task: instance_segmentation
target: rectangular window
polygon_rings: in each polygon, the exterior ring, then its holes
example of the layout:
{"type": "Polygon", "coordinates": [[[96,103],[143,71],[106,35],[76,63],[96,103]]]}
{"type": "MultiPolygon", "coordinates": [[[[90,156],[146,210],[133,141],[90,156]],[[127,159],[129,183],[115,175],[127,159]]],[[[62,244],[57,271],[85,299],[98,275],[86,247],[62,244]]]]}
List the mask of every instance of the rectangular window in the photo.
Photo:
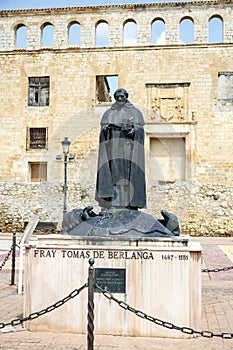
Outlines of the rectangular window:
{"type": "Polygon", "coordinates": [[[99,104],[105,103],[108,102],[113,102],[114,100],[114,92],[117,90],[118,86],[118,76],[116,75],[112,75],[114,76],[96,76],[96,103],[99,104]]]}
{"type": "Polygon", "coordinates": [[[45,162],[31,162],[30,164],[29,162],[29,166],[30,176],[31,182],[43,182],[47,181],[47,163],[45,162]]]}
{"type": "Polygon", "coordinates": [[[48,77],[29,77],[28,80],[29,85],[28,86],[28,106],[48,106],[49,104],[49,96],[50,78],[48,77]]]}
{"type": "Polygon", "coordinates": [[[185,180],[185,165],[186,161],[185,152],[185,138],[177,137],[165,137],[163,138],[150,138],[150,180],[155,180],[163,182],[173,182],[181,180],[185,180]]]}
{"type": "Polygon", "coordinates": [[[32,149],[46,149],[47,147],[47,128],[27,128],[27,150],[32,149]]]}
{"type": "Polygon", "coordinates": [[[219,72],[218,75],[218,101],[222,104],[233,104],[233,72],[219,72]]]}

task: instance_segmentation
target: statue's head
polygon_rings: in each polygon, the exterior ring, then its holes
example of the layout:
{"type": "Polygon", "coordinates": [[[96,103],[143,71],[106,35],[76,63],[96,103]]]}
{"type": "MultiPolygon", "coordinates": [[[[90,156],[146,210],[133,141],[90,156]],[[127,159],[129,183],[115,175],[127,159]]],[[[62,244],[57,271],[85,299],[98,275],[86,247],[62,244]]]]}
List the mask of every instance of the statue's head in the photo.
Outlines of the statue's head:
{"type": "Polygon", "coordinates": [[[114,96],[115,99],[118,104],[122,104],[122,105],[126,103],[128,98],[128,93],[125,88],[120,88],[115,91],[114,96]]]}

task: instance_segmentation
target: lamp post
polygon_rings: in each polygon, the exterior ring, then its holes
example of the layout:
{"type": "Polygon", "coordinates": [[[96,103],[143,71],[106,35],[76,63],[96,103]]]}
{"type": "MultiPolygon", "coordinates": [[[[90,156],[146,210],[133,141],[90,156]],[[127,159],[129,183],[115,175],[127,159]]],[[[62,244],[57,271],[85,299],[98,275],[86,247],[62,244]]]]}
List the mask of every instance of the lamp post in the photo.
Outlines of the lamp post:
{"type": "Polygon", "coordinates": [[[67,161],[69,150],[69,146],[70,148],[71,141],[68,140],[68,137],[65,137],[63,141],[61,142],[63,150],[64,156],[64,197],[63,214],[63,218],[67,210],[67,161]]]}

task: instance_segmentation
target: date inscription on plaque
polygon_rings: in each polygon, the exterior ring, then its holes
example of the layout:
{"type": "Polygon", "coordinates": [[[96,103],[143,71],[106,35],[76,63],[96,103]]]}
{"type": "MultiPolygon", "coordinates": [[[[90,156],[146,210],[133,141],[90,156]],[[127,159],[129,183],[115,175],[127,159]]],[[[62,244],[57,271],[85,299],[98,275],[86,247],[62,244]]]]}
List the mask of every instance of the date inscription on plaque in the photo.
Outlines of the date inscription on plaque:
{"type": "MultiPolygon", "coordinates": [[[[103,289],[111,293],[125,293],[126,291],[126,269],[116,268],[117,269],[111,268],[95,268],[95,283],[101,287],[103,289]]],[[[99,290],[95,288],[95,292],[99,292],[99,290]]]]}

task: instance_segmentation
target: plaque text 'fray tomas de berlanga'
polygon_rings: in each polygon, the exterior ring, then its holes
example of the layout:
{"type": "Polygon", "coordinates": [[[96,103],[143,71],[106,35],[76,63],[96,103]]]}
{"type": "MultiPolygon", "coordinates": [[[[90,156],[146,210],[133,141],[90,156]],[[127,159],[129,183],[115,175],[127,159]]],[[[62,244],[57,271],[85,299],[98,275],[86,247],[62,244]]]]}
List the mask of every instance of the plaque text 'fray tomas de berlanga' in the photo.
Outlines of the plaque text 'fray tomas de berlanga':
{"type": "Polygon", "coordinates": [[[35,249],[34,252],[34,258],[54,258],[59,255],[63,258],[98,258],[102,259],[106,258],[111,259],[134,259],[138,260],[139,259],[143,259],[147,260],[149,259],[154,260],[154,257],[152,252],[146,251],[120,251],[116,250],[112,251],[94,250],[93,251],[87,250],[66,250],[44,249],[35,249]]]}

